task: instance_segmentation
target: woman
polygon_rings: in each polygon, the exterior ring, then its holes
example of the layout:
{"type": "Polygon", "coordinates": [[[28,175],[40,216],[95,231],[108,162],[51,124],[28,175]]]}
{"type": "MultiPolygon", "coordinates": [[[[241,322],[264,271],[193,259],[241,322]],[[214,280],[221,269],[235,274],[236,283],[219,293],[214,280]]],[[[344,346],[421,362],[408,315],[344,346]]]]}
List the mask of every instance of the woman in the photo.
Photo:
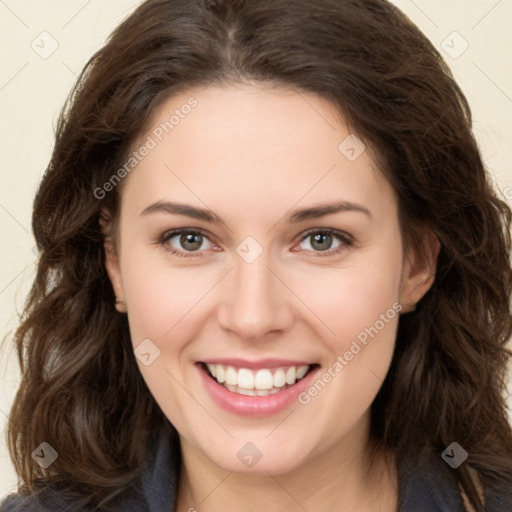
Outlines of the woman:
{"type": "Polygon", "coordinates": [[[38,272],[16,337],[23,379],[12,410],[9,430],[11,455],[24,485],[0,510],[281,511],[503,511],[512,509],[512,436],[503,398],[510,331],[510,210],[494,193],[473,136],[469,106],[438,52],[400,11],[383,0],[229,0],[148,0],[125,20],[85,68],[59,120],[55,150],[34,203],[33,228],[40,253],[38,272]]]}

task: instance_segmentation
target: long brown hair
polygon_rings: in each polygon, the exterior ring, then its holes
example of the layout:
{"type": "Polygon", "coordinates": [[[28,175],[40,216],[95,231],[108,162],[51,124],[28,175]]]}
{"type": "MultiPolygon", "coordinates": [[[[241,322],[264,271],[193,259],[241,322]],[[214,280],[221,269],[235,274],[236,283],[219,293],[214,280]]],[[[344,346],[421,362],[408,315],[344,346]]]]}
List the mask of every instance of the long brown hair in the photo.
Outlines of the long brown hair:
{"type": "Polygon", "coordinates": [[[102,207],[117,218],[121,186],[105,194],[95,194],[124,163],[160,97],[186,87],[242,81],[259,81],[314,93],[330,101],[375,155],[381,168],[399,196],[400,222],[407,241],[423,226],[429,226],[441,243],[435,284],[414,310],[400,319],[395,352],[390,371],[372,407],[372,434],[379,443],[418,465],[431,456],[437,457],[455,439],[470,455],[454,474],[477,510],[483,509],[469,469],[476,471],[484,488],[508,492],[512,485],[512,434],[503,397],[511,322],[509,307],[512,277],[509,260],[511,211],[493,190],[471,129],[471,114],[468,103],[438,51],[402,12],[384,0],[147,0],[116,29],[105,46],[92,57],[81,74],[59,118],[53,155],[35,198],[32,225],[40,255],[37,274],[15,336],[23,378],[11,411],[9,428],[10,454],[26,491],[33,491],[49,478],[90,503],[105,502],[130,488],[138,477],[145,439],[151,431],[170,427],[142,379],[133,354],[126,316],[115,311],[113,291],[105,270],[104,237],[99,226],[102,207]],[[43,440],[55,448],[60,455],[48,470],[41,469],[30,455],[43,440]]]}

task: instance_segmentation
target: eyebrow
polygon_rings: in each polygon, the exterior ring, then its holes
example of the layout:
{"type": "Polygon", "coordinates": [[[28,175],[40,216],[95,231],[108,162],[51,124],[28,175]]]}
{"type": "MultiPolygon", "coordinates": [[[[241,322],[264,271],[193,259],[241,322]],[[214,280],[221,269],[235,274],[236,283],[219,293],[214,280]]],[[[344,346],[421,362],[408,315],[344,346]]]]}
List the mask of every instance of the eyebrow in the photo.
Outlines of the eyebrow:
{"type": "MultiPolygon", "coordinates": [[[[293,211],[285,217],[287,223],[293,224],[305,221],[311,219],[315,219],[342,212],[360,212],[372,219],[372,215],[369,209],[359,204],[348,201],[340,201],[332,203],[316,205],[311,207],[293,211]]],[[[217,224],[225,224],[223,219],[210,210],[196,207],[184,204],[165,201],[159,201],[144,209],[140,215],[143,216],[155,213],[165,213],[186,216],[207,222],[217,224]]]]}

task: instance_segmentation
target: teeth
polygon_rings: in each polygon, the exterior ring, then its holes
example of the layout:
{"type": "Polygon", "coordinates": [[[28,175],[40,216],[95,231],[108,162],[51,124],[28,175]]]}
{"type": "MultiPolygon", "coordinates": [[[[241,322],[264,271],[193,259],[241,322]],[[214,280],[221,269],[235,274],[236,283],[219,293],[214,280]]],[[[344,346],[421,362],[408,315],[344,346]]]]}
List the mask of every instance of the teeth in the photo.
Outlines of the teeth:
{"type": "Polygon", "coordinates": [[[296,380],[297,376],[297,372],[295,368],[296,367],[291,367],[287,370],[286,375],[286,383],[290,385],[294,384],[296,380]]]}
{"type": "Polygon", "coordinates": [[[286,383],[286,377],[285,372],[282,368],[278,368],[275,373],[273,377],[274,387],[283,387],[286,383]]]}
{"type": "Polygon", "coordinates": [[[311,366],[305,365],[297,367],[293,366],[285,368],[269,369],[261,369],[257,371],[253,371],[245,368],[241,368],[237,371],[234,367],[217,364],[207,364],[208,369],[212,376],[221,384],[229,390],[239,392],[237,393],[253,396],[264,396],[278,392],[282,388],[288,385],[293,385],[298,380],[302,379],[306,374],[311,366]]]}
{"type": "Polygon", "coordinates": [[[224,385],[225,388],[234,393],[250,396],[267,396],[270,394],[274,394],[280,392],[284,388],[273,388],[269,390],[262,390],[254,389],[250,390],[242,388],[238,386],[228,385],[224,385]]]}
{"type": "Polygon", "coordinates": [[[214,375],[219,383],[224,383],[226,380],[226,376],[225,371],[223,366],[219,364],[218,364],[216,365],[215,366],[215,373],[214,375]]]}
{"type": "Polygon", "coordinates": [[[296,377],[299,379],[303,378],[307,372],[309,368],[309,366],[307,365],[305,365],[298,368],[296,377]]]}
{"type": "Polygon", "coordinates": [[[255,389],[260,390],[270,390],[273,386],[273,380],[272,373],[267,368],[263,370],[259,370],[256,374],[254,383],[255,385],[255,389]]]}
{"type": "Polygon", "coordinates": [[[249,396],[256,396],[256,390],[252,389],[247,389],[240,387],[239,386],[237,391],[240,395],[241,394],[249,396]]]}
{"type": "Polygon", "coordinates": [[[237,385],[241,388],[249,390],[254,390],[254,383],[255,379],[253,374],[250,370],[242,368],[238,372],[238,383],[237,385]]]}
{"type": "Polygon", "coordinates": [[[225,372],[226,380],[227,381],[225,381],[227,385],[237,386],[238,382],[238,376],[236,370],[232,367],[228,367],[225,372]]]}

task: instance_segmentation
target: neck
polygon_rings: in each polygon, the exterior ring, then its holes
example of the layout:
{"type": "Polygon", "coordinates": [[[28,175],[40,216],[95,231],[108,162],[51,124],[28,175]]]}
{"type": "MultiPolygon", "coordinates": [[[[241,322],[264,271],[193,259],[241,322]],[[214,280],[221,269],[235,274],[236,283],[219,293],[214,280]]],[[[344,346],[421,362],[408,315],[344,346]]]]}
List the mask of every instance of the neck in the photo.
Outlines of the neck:
{"type": "Polygon", "coordinates": [[[176,512],[217,512],[233,510],[276,512],[294,512],[301,509],[310,512],[324,512],[331,509],[340,512],[396,512],[398,504],[398,482],[394,457],[391,453],[380,450],[373,451],[375,445],[369,439],[369,421],[365,421],[350,439],[341,440],[337,445],[329,447],[290,471],[273,474],[236,473],[225,470],[215,464],[185,440],[181,439],[182,453],[182,463],[176,512]]]}

